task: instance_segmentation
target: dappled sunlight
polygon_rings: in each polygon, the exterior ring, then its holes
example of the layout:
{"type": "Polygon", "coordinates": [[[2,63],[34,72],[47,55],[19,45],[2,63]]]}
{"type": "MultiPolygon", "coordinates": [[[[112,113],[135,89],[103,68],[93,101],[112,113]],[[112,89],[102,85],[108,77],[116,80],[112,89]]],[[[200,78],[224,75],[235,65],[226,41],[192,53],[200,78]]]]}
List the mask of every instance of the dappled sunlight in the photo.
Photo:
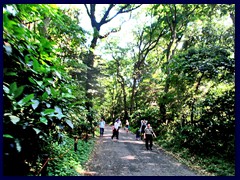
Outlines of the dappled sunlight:
{"type": "Polygon", "coordinates": [[[103,139],[105,137],[111,137],[113,135],[110,133],[106,133],[103,135],[103,139]]]}
{"type": "Polygon", "coordinates": [[[132,160],[136,159],[135,156],[130,155],[126,155],[128,156],[121,157],[121,159],[132,160]]]}
{"type": "MultiPolygon", "coordinates": [[[[150,151],[145,150],[145,151],[140,152],[143,154],[148,154],[152,152],[150,151]]],[[[147,156],[146,155],[146,157],[147,157],[147,156]]],[[[150,158],[150,157],[149,156],[149,158],[150,158]]]]}
{"type": "Polygon", "coordinates": [[[173,165],[180,166],[181,166],[181,164],[176,162],[174,163],[173,164],[173,165]]]}
{"type": "Polygon", "coordinates": [[[147,165],[154,166],[158,165],[155,163],[147,163],[147,165]]]}
{"type": "Polygon", "coordinates": [[[106,140],[101,141],[104,143],[109,142],[106,140]]]}
{"type": "Polygon", "coordinates": [[[143,144],[145,143],[141,141],[131,140],[120,140],[122,139],[118,140],[118,142],[125,143],[138,144],[143,144]]]}
{"type": "Polygon", "coordinates": [[[87,171],[81,168],[83,167],[79,166],[74,168],[76,171],[77,172],[80,174],[82,174],[88,176],[93,176],[98,172],[92,171],[87,171]]]}

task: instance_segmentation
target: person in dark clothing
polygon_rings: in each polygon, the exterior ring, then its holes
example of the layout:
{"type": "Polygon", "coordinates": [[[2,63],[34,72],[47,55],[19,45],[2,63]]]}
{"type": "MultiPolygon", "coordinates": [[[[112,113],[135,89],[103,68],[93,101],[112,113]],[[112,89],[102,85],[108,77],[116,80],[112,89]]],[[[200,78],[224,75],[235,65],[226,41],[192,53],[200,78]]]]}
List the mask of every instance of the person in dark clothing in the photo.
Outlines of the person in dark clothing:
{"type": "Polygon", "coordinates": [[[145,120],[141,120],[141,128],[140,126],[141,132],[141,140],[142,140],[144,132],[145,129],[147,125],[147,121],[144,119],[145,120]]]}
{"type": "Polygon", "coordinates": [[[144,131],[144,136],[146,149],[149,150],[149,147],[151,151],[152,149],[153,136],[156,137],[155,133],[153,131],[151,125],[150,127],[150,123],[148,123],[147,126],[144,131]],[[147,144],[150,142],[150,145],[147,144]]]}
{"type": "Polygon", "coordinates": [[[139,129],[137,129],[136,134],[136,140],[140,140],[141,132],[141,130],[139,129]]]}

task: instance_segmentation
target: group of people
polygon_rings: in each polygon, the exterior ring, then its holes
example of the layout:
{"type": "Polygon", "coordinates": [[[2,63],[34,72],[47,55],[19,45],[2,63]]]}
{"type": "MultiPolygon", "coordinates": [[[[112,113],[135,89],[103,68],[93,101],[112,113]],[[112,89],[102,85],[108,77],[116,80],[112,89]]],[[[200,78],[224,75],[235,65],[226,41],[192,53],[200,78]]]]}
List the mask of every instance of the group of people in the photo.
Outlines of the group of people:
{"type": "MultiPolygon", "coordinates": [[[[139,130],[137,130],[136,135],[136,140],[140,140],[140,138],[145,140],[145,145],[147,150],[152,150],[153,140],[153,136],[156,137],[156,136],[150,124],[145,120],[141,120],[141,125],[139,130]]],[[[111,139],[112,139],[116,136],[117,141],[119,138],[119,130],[122,126],[122,123],[119,117],[115,121],[113,126],[112,127],[112,134],[111,139]]],[[[104,132],[105,122],[103,117],[99,123],[100,132],[100,136],[103,136],[104,132]]],[[[126,120],[125,128],[124,128],[126,131],[127,134],[129,130],[129,122],[130,121],[126,120]]]]}

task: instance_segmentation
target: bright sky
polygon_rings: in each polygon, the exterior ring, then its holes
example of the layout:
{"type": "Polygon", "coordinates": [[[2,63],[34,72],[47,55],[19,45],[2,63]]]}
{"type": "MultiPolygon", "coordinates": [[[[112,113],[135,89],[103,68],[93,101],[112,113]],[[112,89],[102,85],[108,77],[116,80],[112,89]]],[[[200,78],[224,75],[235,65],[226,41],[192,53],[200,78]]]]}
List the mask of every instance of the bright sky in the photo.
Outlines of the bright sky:
{"type": "MultiPolygon", "coordinates": [[[[104,35],[112,30],[112,28],[117,28],[118,30],[120,25],[121,26],[121,30],[120,31],[115,33],[111,33],[108,37],[100,40],[99,38],[98,42],[98,46],[95,50],[95,54],[97,55],[101,55],[102,58],[111,60],[113,55],[109,54],[103,52],[105,51],[101,48],[103,44],[106,44],[106,39],[108,43],[109,42],[109,38],[115,38],[119,39],[119,44],[117,44],[121,47],[126,47],[128,42],[133,42],[133,37],[132,32],[131,34],[133,28],[140,25],[143,25],[146,20],[146,18],[145,17],[141,17],[141,23],[137,22],[135,19],[129,19],[130,15],[130,13],[122,13],[124,14],[120,14],[110,21],[102,26],[100,31],[100,35],[104,35]]],[[[76,8],[80,9],[81,13],[80,18],[80,26],[87,31],[92,33],[92,29],[90,19],[87,14],[85,8],[83,4],[57,4],[61,7],[72,8],[76,8]]],[[[103,8],[109,6],[109,4],[97,4],[96,7],[96,14],[97,20],[99,23],[101,16],[102,18],[101,11],[103,8]]],[[[141,8],[145,7],[147,5],[142,5],[141,7],[133,11],[132,17],[135,14],[140,14],[141,10],[141,8]]],[[[91,36],[86,40],[88,40],[88,44],[89,46],[92,37],[91,36]]],[[[111,13],[110,16],[111,18],[111,13]]]]}
{"type": "MultiPolygon", "coordinates": [[[[130,13],[123,13],[125,14],[121,14],[116,17],[111,21],[102,26],[100,32],[101,35],[105,35],[107,32],[111,31],[112,28],[116,28],[118,29],[121,24],[122,24],[121,29],[119,32],[110,34],[108,38],[114,38],[119,37],[120,39],[119,46],[124,47],[128,42],[132,42],[133,41],[133,37],[131,33],[134,27],[150,22],[150,20],[147,20],[144,15],[141,15],[141,23],[135,19],[134,18],[129,20],[129,17],[130,13]],[[121,23],[125,21],[123,24],[121,23]]],[[[92,32],[92,29],[90,19],[87,14],[85,8],[83,4],[57,4],[58,6],[68,8],[76,8],[80,9],[81,12],[80,17],[80,25],[81,27],[89,32],[92,32]]],[[[108,4],[97,4],[96,7],[96,13],[97,21],[100,21],[100,17],[102,17],[101,12],[104,8],[104,7],[108,7],[108,4]]],[[[225,26],[229,26],[232,25],[232,21],[230,17],[223,19],[221,23],[225,26]]],[[[139,8],[133,11],[133,14],[137,14],[139,15],[142,11],[140,10],[148,5],[149,4],[144,4],[139,8]]],[[[100,40],[98,41],[99,45],[96,49],[100,49],[102,41],[106,40],[105,38],[104,40],[100,40]]],[[[95,53],[100,55],[104,54],[101,52],[96,50],[95,53]]],[[[90,44],[91,38],[90,36],[88,39],[88,44],[90,44]]]]}
{"type": "MultiPolygon", "coordinates": [[[[127,41],[128,42],[131,42],[132,40],[131,29],[132,31],[133,27],[137,25],[137,22],[134,20],[133,19],[129,20],[129,13],[125,13],[119,15],[109,22],[102,26],[100,31],[101,35],[103,35],[110,31],[111,31],[112,28],[116,28],[118,29],[121,24],[122,24],[121,29],[122,30],[116,33],[112,33],[110,37],[119,36],[121,37],[121,44],[119,45],[125,45],[127,41]],[[122,23],[124,21],[125,21],[123,24],[122,23]]],[[[81,27],[90,32],[92,32],[92,29],[90,19],[87,14],[86,11],[86,10],[83,4],[57,4],[61,7],[67,7],[65,8],[73,7],[77,8],[81,10],[81,12],[80,19],[81,17],[80,25],[81,27]]],[[[96,17],[102,17],[100,14],[102,9],[107,6],[108,8],[108,4],[97,4],[96,7],[96,17]]],[[[137,11],[138,11],[138,9],[134,10],[137,11]]],[[[97,19],[98,21],[101,19],[97,19]]]]}

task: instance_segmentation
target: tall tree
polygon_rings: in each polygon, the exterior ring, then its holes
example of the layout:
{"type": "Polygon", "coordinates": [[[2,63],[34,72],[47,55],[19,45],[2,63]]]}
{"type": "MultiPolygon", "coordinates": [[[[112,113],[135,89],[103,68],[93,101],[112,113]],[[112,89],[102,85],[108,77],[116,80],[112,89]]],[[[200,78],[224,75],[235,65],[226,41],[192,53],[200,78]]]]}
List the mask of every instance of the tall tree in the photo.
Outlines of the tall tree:
{"type": "Polygon", "coordinates": [[[136,97],[136,93],[137,93],[136,89],[139,85],[141,78],[142,80],[143,75],[146,71],[147,66],[148,66],[146,62],[148,56],[150,52],[156,48],[161,38],[162,37],[166,34],[165,27],[162,23],[163,19],[162,20],[161,15],[158,16],[153,18],[156,18],[156,21],[155,21],[149,25],[148,25],[135,32],[137,37],[136,40],[136,52],[134,52],[134,59],[136,59],[133,66],[132,79],[133,83],[132,86],[130,102],[130,114],[132,114],[134,105],[134,100],[136,97]]]}
{"type": "Polygon", "coordinates": [[[94,51],[97,45],[97,41],[100,39],[106,38],[108,35],[114,32],[116,32],[119,30],[114,29],[102,36],[100,30],[103,25],[108,23],[118,16],[119,14],[128,13],[141,6],[142,5],[135,5],[127,4],[119,5],[113,4],[109,4],[103,12],[101,17],[99,21],[97,20],[96,13],[96,4],[92,4],[88,5],[86,4],[83,6],[85,6],[87,13],[91,21],[91,25],[93,30],[93,34],[90,46],[87,57],[85,58],[84,62],[87,66],[86,79],[86,85],[85,83],[86,89],[86,96],[88,100],[86,102],[86,107],[89,113],[88,114],[88,121],[89,121],[91,125],[93,120],[92,111],[93,104],[92,99],[92,92],[94,91],[93,80],[94,82],[94,77],[96,74],[94,71],[94,51]]]}
{"type": "MultiPolygon", "coordinates": [[[[188,23],[195,19],[194,13],[199,6],[200,5],[182,4],[169,4],[165,5],[155,5],[154,9],[156,14],[158,11],[162,12],[166,23],[167,23],[167,30],[168,32],[166,36],[165,35],[166,40],[165,49],[165,63],[167,70],[167,77],[170,73],[170,69],[166,66],[169,66],[167,65],[169,61],[175,53],[179,43],[181,40],[184,34],[187,27],[188,23]]],[[[169,90],[169,83],[168,78],[166,78],[166,81],[164,91],[162,98],[159,102],[160,108],[160,112],[162,121],[166,121],[166,99],[165,94],[167,94],[169,90]]]]}

